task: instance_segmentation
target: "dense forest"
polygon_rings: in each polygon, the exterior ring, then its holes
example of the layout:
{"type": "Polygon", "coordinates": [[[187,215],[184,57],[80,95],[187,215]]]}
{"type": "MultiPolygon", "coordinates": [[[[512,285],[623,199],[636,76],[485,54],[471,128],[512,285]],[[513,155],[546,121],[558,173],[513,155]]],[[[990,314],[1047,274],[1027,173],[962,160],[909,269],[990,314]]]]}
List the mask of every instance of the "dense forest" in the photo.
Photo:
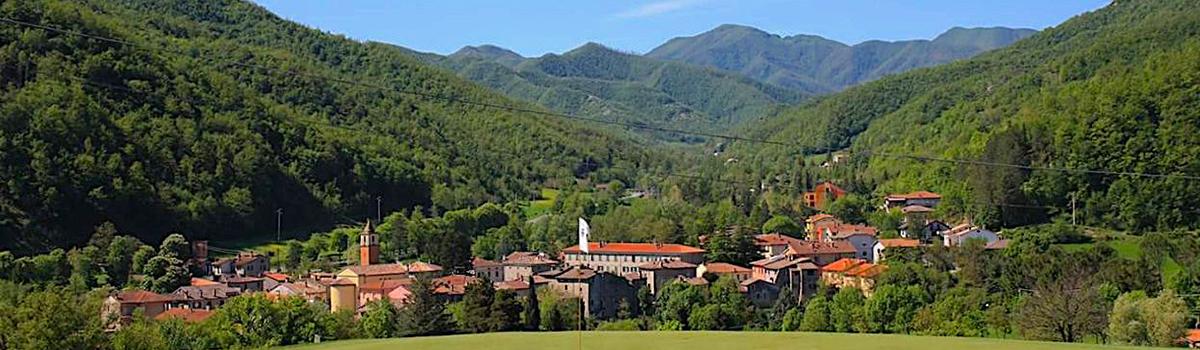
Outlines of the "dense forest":
{"type": "Polygon", "coordinates": [[[0,17],[87,34],[73,35],[5,22],[0,28],[0,180],[0,248],[26,252],[82,243],[97,224],[107,221],[152,243],[171,232],[187,232],[190,238],[229,237],[275,230],[276,210],[282,208],[285,231],[359,220],[381,203],[385,212],[420,204],[432,211],[534,197],[539,185],[570,180],[604,164],[656,161],[632,139],[569,121],[469,106],[416,96],[404,91],[531,108],[419,62],[393,46],[352,41],[288,22],[251,3],[239,1],[44,1],[3,1],[0,17]],[[116,42],[86,35],[120,39],[116,42]]]}
{"type": "Polygon", "coordinates": [[[998,27],[988,28],[952,28],[931,40],[880,41],[872,40],[850,45],[814,35],[779,36],[751,27],[727,24],[694,36],[674,38],[647,53],[646,57],[690,63],[739,73],[750,78],[788,88],[821,93],[835,92],[857,84],[917,68],[937,65],[971,57],[980,53],[1007,46],[1036,32],[1035,30],[998,27]]]}
{"type": "Polygon", "coordinates": [[[791,144],[787,146],[734,143],[731,153],[742,159],[736,172],[746,174],[763,170],[759,165],[795,162],[804,155],[842,149],[852,154],[847,177],[873,195],[926,188],[943,194],[947,202],[978,222],[1002,227],[1042,222],[1058,214],[1068,215],[1075,202],[1078,220],[1084,224],[1134,231],[1199,227],[1200,206],[1200,159],[1194,155],[1200,150],[1200,93],[1200,66],[1194,58],[1200,51],[1200,14],[1191,1],[1161,0],[1153,1],[1122,1],[1077,17],[1010,46],[968,60],[884,78],[747,125],[745,134],[791,144]],[[1159,177],[1044,170],[1058,168],[1163,174],[1159,177]],[[927,158],[1020,165],[1037,169],[987,166],[959,162],[931,161],[927,158]]]}
{"type": "MultiPolygon", "coordinates": [[[[783,104],[794,104],[818,92],[799,89],[788,89],[760,82],[729,72],[677,62],[659,60],[617,51],[595,43],[589,43],[562,54],[549,54],[536,58],[523,58],[509,51],[494,47],[466,48],[448,56],[420,53],[413,54],[431,63],[453,70],[462,77],[521,100],[534,102],[556,111],[609,121],[706,132],[726,129],[742,121],[773,113],[783,104]]],[[[657,132],[650,134],[664,141],[702,142],[706,139],[691,135],[657,132]]]]}

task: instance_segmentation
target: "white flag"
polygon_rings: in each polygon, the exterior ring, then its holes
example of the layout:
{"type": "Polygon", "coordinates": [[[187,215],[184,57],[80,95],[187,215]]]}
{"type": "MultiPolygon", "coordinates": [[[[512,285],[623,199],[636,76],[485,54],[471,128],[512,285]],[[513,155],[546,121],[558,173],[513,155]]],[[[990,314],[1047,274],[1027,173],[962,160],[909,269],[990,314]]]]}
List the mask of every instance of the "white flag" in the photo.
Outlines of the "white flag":
{"type": "Polygon", "coordinates": [[[579,218],[578,231],[578,237],[580,250],[585,254],[589,253],[588,240],[590,233],[590,228],[587,222],[583,218],[579,218]]]}

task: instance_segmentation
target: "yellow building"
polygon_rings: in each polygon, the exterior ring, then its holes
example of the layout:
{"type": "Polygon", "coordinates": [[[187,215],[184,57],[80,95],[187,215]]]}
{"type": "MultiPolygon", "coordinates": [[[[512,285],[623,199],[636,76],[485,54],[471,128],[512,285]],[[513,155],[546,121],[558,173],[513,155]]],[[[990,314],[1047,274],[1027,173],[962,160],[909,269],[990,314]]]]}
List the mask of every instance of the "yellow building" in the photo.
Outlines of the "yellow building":
{"type": "Polygon", "coordinates": [[[329,286],[330,306],[331,312],[337,312],[345,310],[357,311],[358,305],[358,298],[357,287],[352,281],[345,279],[337,279],[329,286]]]}

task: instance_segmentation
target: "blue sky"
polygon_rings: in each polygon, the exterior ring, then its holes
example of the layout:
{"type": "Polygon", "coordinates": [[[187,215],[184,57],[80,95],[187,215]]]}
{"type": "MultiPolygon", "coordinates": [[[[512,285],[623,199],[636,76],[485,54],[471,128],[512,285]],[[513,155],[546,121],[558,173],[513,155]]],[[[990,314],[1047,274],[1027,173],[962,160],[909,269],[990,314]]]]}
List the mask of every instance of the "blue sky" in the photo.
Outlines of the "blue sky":
{"type": "Polygon", "coordinates": [[[951,27],[1007,26],[1040,29],[1057,24],[1075,15],[1105,6],[1110,0],[911,0],[907,1],[859,0],[647,0],[640,1],[495,0],[254,0],[282,17],[327,31],[358,39],[391,43],[422,51],[448,54],[466,45],[492,44],[511,49],[525,56],[539,56],[548,52],[561,53],[591,41],[625,51],[643,53],[673,37],[694,35],[726,23],[749,25],[780,35],[814,34],[851,44],[874,39],[886,40],[929,39],[951,27]]]}

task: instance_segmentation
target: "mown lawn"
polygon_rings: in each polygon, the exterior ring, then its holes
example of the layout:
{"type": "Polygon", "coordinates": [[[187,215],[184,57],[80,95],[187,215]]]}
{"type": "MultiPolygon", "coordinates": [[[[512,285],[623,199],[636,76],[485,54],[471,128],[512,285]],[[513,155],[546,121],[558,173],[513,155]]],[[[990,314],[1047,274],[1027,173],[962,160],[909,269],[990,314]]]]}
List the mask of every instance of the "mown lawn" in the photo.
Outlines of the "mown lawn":
{"type": "Polygon", "coordinates": [[[728,349],[749,350],[799,349],[830,350],[930,350],[1008,349],[1039,350],[1129,349],[1146,349],[1102,345],[1040,342],[981,338],[962,338],[861,334],[776,332],[585,332],[581,334],[574,332],[553,333],[503,333],[375,340],[353,340],[284,348],[290,350],[372,350],[395,349],[418,350],[433,349],[526,350],[560,350],[579,349],[582,341],[582,349],[609,350],[640,349],[667,350],[724,350],[728,349]]]}

